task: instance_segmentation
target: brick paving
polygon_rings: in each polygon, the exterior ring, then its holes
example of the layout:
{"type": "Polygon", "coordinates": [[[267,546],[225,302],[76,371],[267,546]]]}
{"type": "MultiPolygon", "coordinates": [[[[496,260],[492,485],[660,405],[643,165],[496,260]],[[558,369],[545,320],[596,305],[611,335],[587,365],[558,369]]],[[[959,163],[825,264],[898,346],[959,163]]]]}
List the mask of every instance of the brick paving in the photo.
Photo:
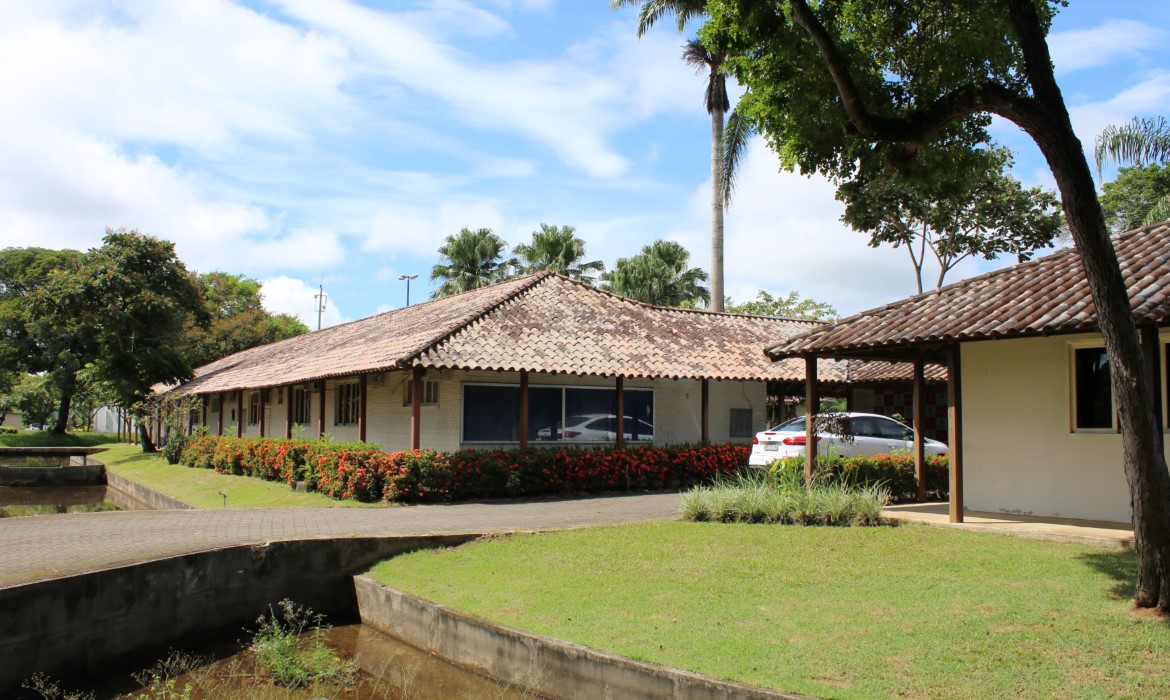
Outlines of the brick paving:
{"type": "Polygon", "coordinates": [[[0,519],[0,588],[218,548],[282,540],[364,536],[405,536],[435,534],[518,532],[616,524],[677,517],[678,495],[670,493],[532,502],[501,502],[360,509],[324,508],[133,511],[57,515],[0,519]]]}

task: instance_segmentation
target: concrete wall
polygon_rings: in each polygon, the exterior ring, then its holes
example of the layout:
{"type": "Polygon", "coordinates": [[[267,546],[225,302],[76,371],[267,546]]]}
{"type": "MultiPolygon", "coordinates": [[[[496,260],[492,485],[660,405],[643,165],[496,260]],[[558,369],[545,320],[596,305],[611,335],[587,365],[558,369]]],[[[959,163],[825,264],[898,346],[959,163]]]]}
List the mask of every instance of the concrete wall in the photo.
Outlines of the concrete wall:
{"type": "MultiPolygon", "coordinates": [[[[425,378],[439,382],[439,403],[421,406],[421,440],[423,447],[444,451],[471,448],[483,449],[515,447],[517,443],[471,444],[462,442],[463,384],[519,384],[519,373],[431,370],[425,378]]],[[[710,442],[750,444],[751,435],[765,428],[766,386],[764,382],[710,381],[710,442]],[[732,409],[752,410],[752,431],[747,437],[731,439],[730,426],[732,409]]],[[[628,389],[649,388],[654,390],[655,444],[662,445],[697,442],[701,439],[701,389],[699,380],[664,380],[628,379],[625,384],[628,389]]],[[[367,417],[366,438],[388,451],[409,450],[411,407],[403,404],[405,385],[410,379],[410,372],[396,371],[370,375],[367,384],[367,417]]],[[[326,380],[325,431],[336,441],[353,441],[359,438],[357,425],[335,424],[336,386],[350,379],[326,380]]],[[[530,377],[530,386],[614,387],[615,379],[532,373],[530,377]]],[[[270,437],[283,437],[287,399],[278,405],[275,390],[270,393],[265,434],[270,437]]],[[[315,438],[320,400],[314,392],[311,399],[312,418],[301,434],[315,438]]],[[[226,401],[225,434],[233,435],[231,413],[236,404],[233,397],[226,401]]],[[[208,411],[208,424],[211,434],[217,433],[216,412],[208,411]]],[[[259,435],[258,426],[247,426],[245,417],[244,436],[259,435]]],[[[244,391],[244,412],[246,416],[250,392],[244,391]]]]}
{"type": "Polygon", "coordinates": [[[402,538],[365,538],[276,542],[264,545],[232,547],[0,589],[0,695],[17,689],[22,681],[38,671],[59,679],[86,678],[117,662],[145,652],[164,652],[180,642],[218,633],[240,634],[241,628],[254,626],[256,618],[271,605],[286,597],[332,617],[357,616],[352,574],[388,557],[416,549],[463,544],[475,534],[402,538]]]}
{"type": "Polygon", "coordinates": [[[111,471],[106,471],[104,475],[107,486],[107,498],[111,501],[121,510],[158,510],[181,509],[195,509],[192,505],[135,482],[111,471]]]}
{"type": "Polygon", "coordinates": [[[799,696],[722,681],[684,671],[635,661],[553,638],[498,625],[385,586],[365,576],[357,576],[354,581],[362,622],[406,643],[472,671],[493,677],[542,697],[560,700],[583,698],[706,700],[737,698],[767,700],[787,699],[796,700],[799,696]]]}
{"type": "Polygon", "coordinates": [[[964,343],[961,347],[962,357],[966,506],[975,510],[1122,522],[1130,521],[1129,495],[1122,465],[1122,440],[1116,432],[1078,432],[1073,429],[1072,348],[1101,341],[1093,334],[964,343]]]}

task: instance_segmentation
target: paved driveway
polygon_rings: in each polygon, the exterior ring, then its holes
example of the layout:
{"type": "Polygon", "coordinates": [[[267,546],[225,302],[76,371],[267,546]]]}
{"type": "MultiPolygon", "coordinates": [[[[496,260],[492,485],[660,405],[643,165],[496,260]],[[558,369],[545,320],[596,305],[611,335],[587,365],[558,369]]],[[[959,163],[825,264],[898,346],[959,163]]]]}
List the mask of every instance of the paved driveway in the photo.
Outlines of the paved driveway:
{"type": "Polygon", "coordinates": [[[326,508],[139,511],[72,514],[0,519],[0,587],[8,586],[218,548],[279,540],[369,536],[516,532],[614,524],[677,517],[678,494],[655,494],[564,500],[459,504],[362,509],[326,508]]]}

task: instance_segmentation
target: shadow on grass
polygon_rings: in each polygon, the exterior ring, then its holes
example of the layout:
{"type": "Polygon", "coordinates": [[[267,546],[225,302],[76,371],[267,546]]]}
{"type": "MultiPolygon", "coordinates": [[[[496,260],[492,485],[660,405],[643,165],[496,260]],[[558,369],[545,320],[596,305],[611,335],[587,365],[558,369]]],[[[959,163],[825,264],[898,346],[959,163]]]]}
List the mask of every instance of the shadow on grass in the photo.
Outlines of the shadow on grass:
{"type": "Polygon", "coordinates": [[[1136,592],[1137,562],[1136,552],[1129,550],[1102,550],[1077,555],[1079,559],[1093,569],[1110,577],[1113,582],[1109,593],[1118,600],[1132,599],[1136,592]]]}

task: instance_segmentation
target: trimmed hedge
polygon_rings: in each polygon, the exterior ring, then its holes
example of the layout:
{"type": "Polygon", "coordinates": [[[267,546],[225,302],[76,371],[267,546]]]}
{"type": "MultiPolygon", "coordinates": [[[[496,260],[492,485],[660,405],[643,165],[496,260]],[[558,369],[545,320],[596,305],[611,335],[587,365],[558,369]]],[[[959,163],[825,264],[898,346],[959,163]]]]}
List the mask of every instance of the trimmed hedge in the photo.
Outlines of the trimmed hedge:
{"type": "MultiPolygon", "coordinates": [[[[893,503],[909,502],[917,500],[917,481],[913,455],[897,454],[855,457],[830,457],[818,459],[816,476],[828,483],[864,486],[881,485],[890,491],[893,503]]],[[[947,500],[949,493],[949,464],[947,456],[927,456],[925,465],[926,479],[926,496],[928,500],[947,500]]],[[[804,458],[797,456],[782,460],[786,468],[796,468],[803,474],[804,458]]]]}
{"type": "Polygon", "coordinates": [[[180,463],[187,466],[293,484],[303,481],[308,489],[339,499],[404,502],[443,502],[481,498],[532,496],[560,493],[682,488],[713,479],[716,475],[736,473],[745,466],[750,448],[730,445],[692,445],[595,449],[535,448],[503,450],[465,450],[448,453],[427,450],[386,453],[371,443],[338,443],[291,439],[239,438],[202,435],[193,438],[184,448],[180,463]]]}

